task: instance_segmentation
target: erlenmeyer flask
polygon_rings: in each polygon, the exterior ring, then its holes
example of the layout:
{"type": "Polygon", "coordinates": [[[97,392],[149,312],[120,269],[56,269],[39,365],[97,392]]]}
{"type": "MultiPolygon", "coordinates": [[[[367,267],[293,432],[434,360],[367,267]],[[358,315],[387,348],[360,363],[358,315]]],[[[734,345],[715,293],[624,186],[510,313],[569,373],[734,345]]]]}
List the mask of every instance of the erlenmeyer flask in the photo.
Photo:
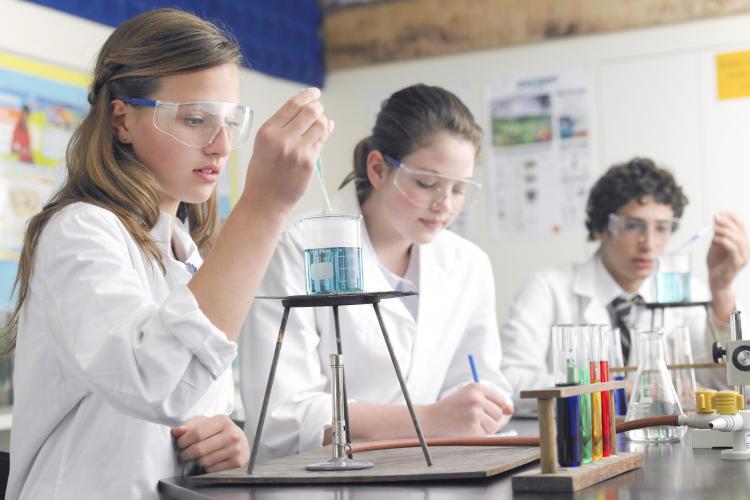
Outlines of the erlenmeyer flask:
{"type": "MultiPolygon", "coordinates": [[[[690,334],[689,329],[685,326],[680,326],[675,328],[666,336],[667,356],[668,363],[675,365],[689,366],[693,364],[693,357],[690,339],[690,334]]],[[[686,412],[695,410],[695,394],[697,387],[695,376],[695,369],[685,367],[670,370],[673,383],[682,408],[686,412]]]]}
{"type": "MultiPolygon", "coordinates": [[[[681,407],[665,362],[663,331],[638,331],[638,367],[635,381],[628,405],[626,421],[649,417],[682,413],[681,407]]],[[[685,426],[659,426],[627,431],[627,437],[634,441],[653,442],[673,441],[681,439],[685,432],[685,426]]]]}

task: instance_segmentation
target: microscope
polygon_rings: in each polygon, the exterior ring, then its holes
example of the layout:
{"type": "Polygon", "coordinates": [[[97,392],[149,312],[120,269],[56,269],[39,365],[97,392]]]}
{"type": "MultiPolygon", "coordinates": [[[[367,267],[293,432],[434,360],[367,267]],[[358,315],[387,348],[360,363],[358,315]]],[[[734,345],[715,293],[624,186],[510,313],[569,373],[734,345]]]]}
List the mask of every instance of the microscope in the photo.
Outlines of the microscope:
{"type": "Polygon", "coordinates": [[[745,386],[750,384],[750,340],[742,340],[740,311],[731,311],[730,327],[732,340],[728,341],[725,346],[718,342],[714,342],[712,348],[713,359],[716,364],[725,360],[727,373],[727,383],[733,387],[733,391],[723,391],[703,390],[696,393],[696,413],[681,416],[680,420],[692,428],[692,448],[731,448],[721,452],[722,459],[735,460],[750,460],[750,448],[747,441],[747,436],[750,432],[750,411],[745,409],[745,386]]]}
{"type": "Polygon", "coordinates": [[[734,390],[742,395],[744,401],[745,393],[745,386],[750,384],[750,340],[743,340],[742,336],[740,318],[740,312],[735,310],[731,312],[730,324],[732,341],[727,342],[726,348],[718,342],[714,342],[712,349],[713,359],[715,363],[726,361],[727,377],[727,384],[734,386],[734,390]]]}

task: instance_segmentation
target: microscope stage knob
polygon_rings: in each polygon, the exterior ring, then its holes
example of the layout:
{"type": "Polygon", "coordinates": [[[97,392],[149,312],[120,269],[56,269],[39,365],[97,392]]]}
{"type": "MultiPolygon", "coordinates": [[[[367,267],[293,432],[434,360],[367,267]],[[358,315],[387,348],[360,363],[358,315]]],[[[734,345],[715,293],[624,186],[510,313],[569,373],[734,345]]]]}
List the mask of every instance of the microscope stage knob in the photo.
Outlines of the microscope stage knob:
{"type": "Polygon", "coordinates": [[[726,356],[726,349],[721,346],[718,342],[714,342],[712,346],[712,353],[713,359],[715,363],[719,363],[724,356],[726,356]]]}

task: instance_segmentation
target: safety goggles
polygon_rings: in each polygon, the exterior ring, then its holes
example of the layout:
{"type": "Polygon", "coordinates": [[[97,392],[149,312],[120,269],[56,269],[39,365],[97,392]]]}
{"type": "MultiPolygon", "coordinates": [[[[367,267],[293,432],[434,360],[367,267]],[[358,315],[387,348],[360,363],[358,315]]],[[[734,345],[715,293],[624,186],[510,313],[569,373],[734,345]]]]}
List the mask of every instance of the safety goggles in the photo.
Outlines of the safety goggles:
{"type": "Polygon", "coordinates": [[[646,237],[649,225],[653,225],[655,238],[662,240],[666,240],[679,228],[679,219],[672,218],[659,220],[648,221],[644,219],[627,215],[609,214],[608,227],[608,231],[612,234],[619,237],[633,239],[641,239],[646,237]]]}
{"type": "Polygon", "coordinates": [[[211,145],[222,129],[226,129],[232,149],[237,149],[248,139],[252,122],[253,114],[249,107],[241,104],[210,101],[200,101],[176,103],[157,100],[138,98],[120,98],[124,102],[135,106],[154,107],[153,124],[156,129],[172,137],[186,146],[197,148],[202,148],[211,145]]]}
{"type": "Polygon", "coordinates": [[[440,203],[447,198],[450,200],[450,212],[456,213],[470,206],[474,201],[481,186],[478,182],[468,179],[449,176],[411,168],[389,156],[384,154],[383,159],[396,170],[393,179],[394,184],[398,191],[411,201],[414,205],[425,208],[430,208],[440,203]]]}

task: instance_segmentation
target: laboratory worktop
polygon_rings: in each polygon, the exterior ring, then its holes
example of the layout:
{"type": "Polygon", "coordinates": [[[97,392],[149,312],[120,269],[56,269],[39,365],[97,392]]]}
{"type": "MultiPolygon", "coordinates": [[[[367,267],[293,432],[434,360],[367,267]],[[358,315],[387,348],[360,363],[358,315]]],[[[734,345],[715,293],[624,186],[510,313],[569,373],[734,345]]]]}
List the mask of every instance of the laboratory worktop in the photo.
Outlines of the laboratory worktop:
{"type": "MultiPolygon", "coordinates": [[[[313,500],[428,499],[542,499],[548,500],[565,498],[586,499],[632,498],[657,499],[667,498],[694,499],[737,499],[750,497],[750,462],[721,460],[720,450],[692,449],[690,431],[681,441],[668,444],[646,444],[631,442],[621,434],[617,439],[620,451],[638,451],[644,454],[643,467],[574,493],[549,494],[513,493],[511,482],[512,473],[528,470],[537,466],[539,462],[488,479],[453,481],[405,482],[400,483],[332,485],[226,486],[191,487],[183,478],[168,478],[159,483],[160,498],[169,499],[268,500],[313,500]]],[[[513,419],[508,426],[520,435],[538,435],[537,420],[513,419]]]]}

